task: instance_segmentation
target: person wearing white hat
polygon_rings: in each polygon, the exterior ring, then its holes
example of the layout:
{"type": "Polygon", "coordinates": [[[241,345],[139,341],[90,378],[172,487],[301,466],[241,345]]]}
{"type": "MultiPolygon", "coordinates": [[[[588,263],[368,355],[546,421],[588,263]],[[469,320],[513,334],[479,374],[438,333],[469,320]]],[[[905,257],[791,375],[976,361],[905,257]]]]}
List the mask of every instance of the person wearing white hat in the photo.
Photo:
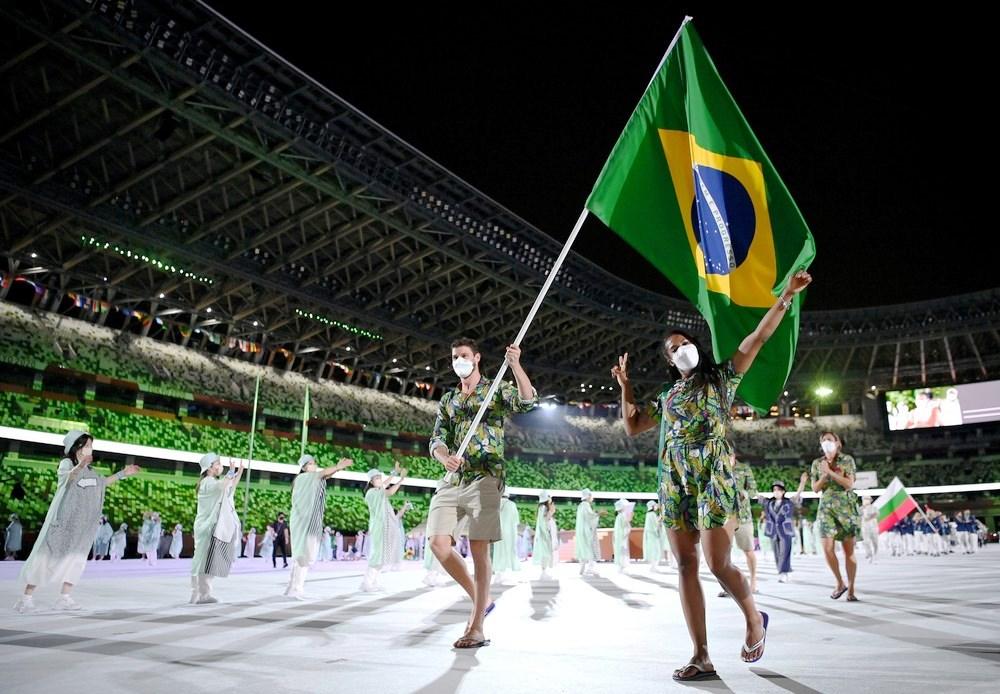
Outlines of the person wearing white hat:
{"type": "Polygon", "coordinates": [[[595,563],[600,559],[601,555],[597,534],[599,519],[607,511],[595,511],[592,505],[593,495],[590,489],[582,489],[581,494],[581,501],[578,506],[575,530],[575,558],[580,564],[580,574],[584,576],[591,575],[596,575],[595,563]]]}
{"type": "Polygon", "coordinates": [[[113,533],[110,545],[110,561],[115,562],[123,558],[125,552],[127,540],[127,533],[128,525],[125,523],[121,523],[118,530],[113,533]]]}
{"type": "Polygon", "coordinates": [[[495,582],[503,582],[511,578],[509,574],[520,571],[520,562],[517,555],[517,543],[518,539],[517,528],[519,517],[517,505],[509,499],[510,491],[505,489],[502,495],[500,510],[501,531],[502,539],[492,545],[492,567],[495,582]]]}
{"type": "Polygon", "coordinates": [[[158,513],[151,511],[143,512],[143,523],[141,527],[139,541],[142,549],[141,554],[145,555],[148,565],[155,566],[157,551],[157,546],[162,533],[162,524],[158,513]]]}
{"type": "Polygon", "coordinates": [[[244,544],[242,556],[244,556],[249,559],[253,559],[256,552],[256,539],[257,535],[256,528],[252,527],[246,536],[244,544]]]}
{"type": "Polygon", "coordinates": [[[663,559],[666,539],[664,526],[659,511],[659,506],[655,500],[648,500],[647,505],[647,511],[644,522],[643,543],[643,561],[649,564],[650,572],[657,572],[659,564],[663,559]]]}
{"type": "Polygon", "coordinates": [[[240,550],[241,533],[239,520],[233,502],[233,496],[245,468],[243,460],[236,469],[235,460],[231,460],[229,473],[222,477],[223,465],[219,456],[214,453],[206,453],[199,461],[201,476],[196,487],[197,499],[197,513],[193,528],[194,548],[191,570],[191,604],[207,604],[219,602],[212,594],[212,577],[226,577],[240,550]]]}
{"type": "Polygon", "coordinates": [[[94,529],[101,514],[106,488],[127,477],[137,474],[140,470],[137,465],[129,465],[119,472],[107,477],[96,472],[91,466],[93,459],[93,437],[85,432],[73,430],[67,433],[63,440],[65,457],[60,461],[57,472],[57,488],[44,522],[30,554],[20,574],[19,580],[25,587],[22,595],[14,606],[15,610],[22,613],[35,609],[33,594],[37,587],[56,582],[62,583],[61,595],[55,606],[59,609],[74,610],[81,609],[71,595],[74,586],[82,574],[94,540],[94,529]]]}
{"type": "Polygon", "coordinates": [[[550,522],[554,515],[555,507],[550,495],[547,491],[542,491],[539,495],[539,499],[537,511],[533,555],[533,563],[541,567],[540,580],[550,580],[554,578],[549,571],[554,565],[554,554],[556,550],[556,539],[552,533],[552,526],[550,522]]]}
{"type": "Polygon", "coordinates": [[[399,552],[394,542],[402,542],[398,535],[398,522],[388,499],[398,492],[407,473],[406,469],[400,469],[398,462],[393,471],[387,478],[377,469],[371,469],[368,473],[369,482],[365,492],[365,499],[369,512],[369,521],[366,545],[368,568],[361,584],[361,591],[366,592],[375,592],[383,589],[378,580],[382,568],[393,563],[399,552]],[[398,475],[398,481],[392,481],[398,475]]]}
{"type": "Polygon", "coordinates": [[[111,525],[108,521],[106,516],[102,515],[100,519],[93,547],[93,559],[96,561],[108,556],[110,543],[113,532],[111,525]]]}
{"type": "Polygon", "coordinates": [[[273,561],[274,541],[276,536],[273,525],[267,523],[262,539],[260,547],[260,557],[265,560],[272,557],[272,564],[277,563],[273,561]]]}
{"type": "Polygon", "coordinates": [[[633,504],[624,499],[620,499],[615,502],[614,507],[617,513],[613,533],[613,543],[614,561],[620,572],[625,574],[630,562],[630,549],[629,545],[633,504]]]}
{"type": "Polygon", "coordinates": [[[344,550],[344,537],[340,530],[336,530],[333,535],[333,542],[332,555],[333,559],[339,561],[345,559],[344,550]]]}
{"type": "Polygon", "coordinates": [[[170,556],[175,559],[179,558],[183,547],[183,528],[181,524],[176,524],[172,532],[172,537],[169,552],[170,556]]]}
{"type": "Polygon", "coordinates": [[[318,561],[326,562],[333,560],[333,531],[329,526],[325,526],[324,528],[319,550],[318,561]]]}
{"type": "Polygon", "coordinates": [[[353,463],[350,459],[342,458],[333,467],[319,468],[313,455],[305,454],[298,461],[299,472],[292,483],[292,499],[289,526],[292,552],[292,569],[285,595],[300,600],[304,599],[304,585],[306,576],[310,566],[317,558],[323,537],[323,518],[325,510],[326,490],[326,481],[338,472],[347,468],[353,463]]]}

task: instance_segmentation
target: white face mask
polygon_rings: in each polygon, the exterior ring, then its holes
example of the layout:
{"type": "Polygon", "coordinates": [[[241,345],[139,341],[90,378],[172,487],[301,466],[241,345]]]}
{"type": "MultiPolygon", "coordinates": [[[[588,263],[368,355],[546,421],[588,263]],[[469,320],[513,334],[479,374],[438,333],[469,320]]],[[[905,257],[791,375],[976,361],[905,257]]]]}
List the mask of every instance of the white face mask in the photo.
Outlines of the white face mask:
{"type": "Polygon", "coordinates": [[[674,362],[677,368],[682,371],[691,371],[696,368],[699,363],[700,356],[697,347],[692,344],[686,344],[678,348],[674,355],[674,362]]]}
{"type": "Polygon", "coordinates": [[[473,361],[463,358],[458,358],[453,361],[453,369],[460,378],[466,378],[472,374],[475,368],[475,364],[473,361]]]}
{"type": "Polygon", "coordinates": [[[833,441],[825,440],[821,442],[821,447],[825,455],[832,455],[836,452],[837,448],[837,443],[833,441]]]}

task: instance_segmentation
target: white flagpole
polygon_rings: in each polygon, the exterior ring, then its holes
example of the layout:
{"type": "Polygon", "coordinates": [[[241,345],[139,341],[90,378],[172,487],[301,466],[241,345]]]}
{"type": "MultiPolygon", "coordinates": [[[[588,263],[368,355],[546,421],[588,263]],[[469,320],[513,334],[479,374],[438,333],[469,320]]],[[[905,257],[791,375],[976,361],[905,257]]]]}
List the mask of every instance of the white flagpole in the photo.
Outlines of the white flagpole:
{"type": "MultiPolygon", "coordinates": [[[[588,214],[586,207],[581,213],[571,233],[550,270],[546,279],[533,305],[512,344],[519,347],[535,316],[579,233],[588,214]]],[[[487,408],[494,398],[508,367],[508,363],[505,358],[488,392],[461,444],[455,455],[461,458],[464,454],[477,428],[481,422],[487,408]]],[[[445,478],[448,483],[455,484],[455,473],[448,473],[445,478]]]]}
{"type": "MultiPolygon", "coordinates": [[[[588,214],[588,210],[584,208],[557,259],[554,263],[531,309],[513,343],[514,347],[520,345],[545,297],[570,250],[588,214]]],[[[508,367],[506,360],[504,360],[488,392],[460,446],[455,455],[460,458],[464,455],[467,448],[488,407],[494,398],[508,367]]],[[[686,15],[651,78],[649,84],[654,80],[679,39],[684,28],[693,18],[686,15]]],[[[456,473],[447,473],[444,480],[451,484],[456,484],[456,473]]],[[[643,101],[640,97],[639,105],[643,101]]]]}

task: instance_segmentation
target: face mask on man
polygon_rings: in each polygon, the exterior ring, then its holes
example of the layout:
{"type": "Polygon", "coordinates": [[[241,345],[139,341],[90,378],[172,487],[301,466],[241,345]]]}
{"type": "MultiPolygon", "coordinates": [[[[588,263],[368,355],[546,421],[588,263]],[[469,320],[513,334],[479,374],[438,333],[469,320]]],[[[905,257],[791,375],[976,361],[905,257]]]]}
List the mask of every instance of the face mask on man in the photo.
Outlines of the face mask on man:
{"type": "Polygon", "coordinates": [[[453,361],[453,369],[460,378],[466,378],[472,374],[475,368],[475,364],[473,361],[463,358],[458,358],[453,361]]]}
{"type": "Polygon", "coordinates": [[[677,368],[682,371],[691,371],[697,367],[700,357],[697,347],[692,344],[687,344],[679,347],[674,354],[674,362],[677,368]]]}

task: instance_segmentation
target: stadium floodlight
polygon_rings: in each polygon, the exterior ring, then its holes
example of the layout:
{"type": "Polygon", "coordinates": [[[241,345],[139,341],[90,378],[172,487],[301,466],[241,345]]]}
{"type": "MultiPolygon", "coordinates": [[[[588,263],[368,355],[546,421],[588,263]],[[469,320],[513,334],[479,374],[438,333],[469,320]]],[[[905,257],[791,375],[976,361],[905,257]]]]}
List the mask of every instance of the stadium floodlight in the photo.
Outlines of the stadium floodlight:
{"type": "Polygon", "coordinates": [[[833,394],[833,390],[827,386],[819,386],[814,391],[817,396],[824,398],[833,394]]]}

